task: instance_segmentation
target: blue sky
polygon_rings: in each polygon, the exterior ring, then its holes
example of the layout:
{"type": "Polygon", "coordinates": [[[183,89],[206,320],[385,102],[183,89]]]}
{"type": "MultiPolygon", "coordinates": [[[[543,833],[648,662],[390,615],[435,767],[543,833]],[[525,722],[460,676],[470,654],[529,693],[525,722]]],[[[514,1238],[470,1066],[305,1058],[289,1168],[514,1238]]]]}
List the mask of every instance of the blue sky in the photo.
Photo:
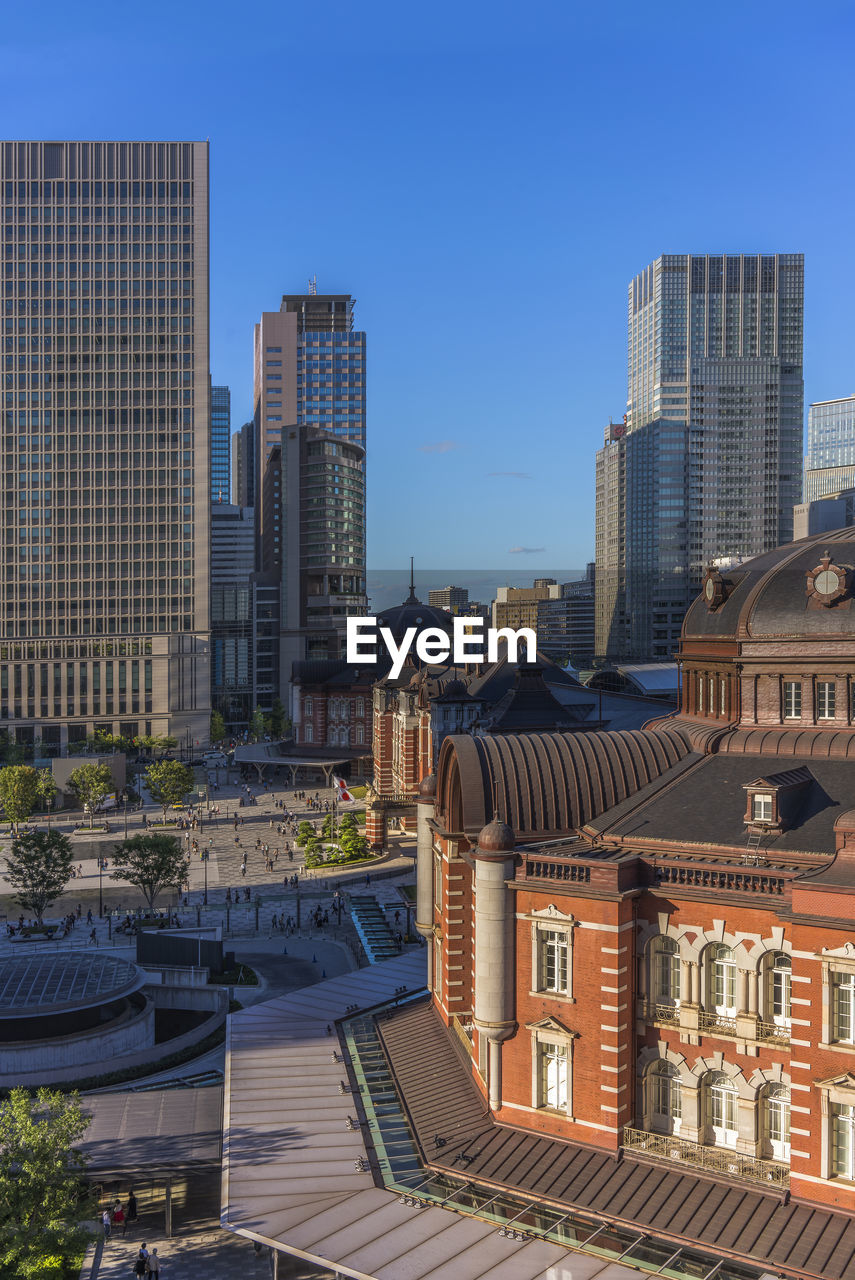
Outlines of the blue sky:
{"type": "Polygon", "coordinates": [[[51,0],[36,10],[4,10],[0,103],[4,137],[208,137],[211,143],[212,287],[212,374],[233,388],[233,428],[250,415],[252,323],[316,273],[319,290],[353,292],[360,326],[369,332],[369,563],[392,568],[412,554],[424,565],[524,568],[547,564],[582,565],[593,552],[593,462],[605,422],[625,409],[626,283],[659,252],[802,251],[806,254],[806,402],[855,392],[853,361],[853,163],[851,67],[855,17],[850,3],[635,4],[520,3],[282,3],[58,4],[51,0]]]}

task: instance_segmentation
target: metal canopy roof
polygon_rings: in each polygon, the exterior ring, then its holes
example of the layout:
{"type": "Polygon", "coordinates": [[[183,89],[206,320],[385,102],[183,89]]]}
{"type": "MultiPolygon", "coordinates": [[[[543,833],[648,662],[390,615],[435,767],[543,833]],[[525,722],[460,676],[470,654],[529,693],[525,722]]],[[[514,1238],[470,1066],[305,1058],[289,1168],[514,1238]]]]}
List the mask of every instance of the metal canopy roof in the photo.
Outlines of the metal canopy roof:
{"type": "Polygon", "coordinates": [[[360,1123],[348,1124],[358,1106],[349,1089],[334,1024],[357,1008],[373,1006],[424,986],[424,951],[386,962],[247,1009],[229,1018],[225,1096],[222,1226],[356,1280],[560,1280],[630,1280],[639,1273],[605,1258],[587,1257],[545,1241],[512,1239],[493,1222],[463,1216],[438,1206],[412,1211],[396,1192],[378,1186],[358,1164],[368,1154],[360,1123]]]}
{"type": "Polygon", "coordinates": [[[221,1148],[222,1087],[212,1086],[193,1089],[174,1089],[110,1092],[86,1095],[82,1100],[84,1110],[92,1115],[91,1123],[79,1146],[87,1161],[87,1175],[161,1178],[181,1172],[219,1166],[221,1148]]]}
{"type": "Polygon", "coordinates": [[[143,986],[147,980],[145,974],[132,962],[113,956],[85,953],[58,952],[48,955],[17,957],[4,961],[0,975],[0,1019],[43,1016],[105,1004],[127,995],[143,986]]]}

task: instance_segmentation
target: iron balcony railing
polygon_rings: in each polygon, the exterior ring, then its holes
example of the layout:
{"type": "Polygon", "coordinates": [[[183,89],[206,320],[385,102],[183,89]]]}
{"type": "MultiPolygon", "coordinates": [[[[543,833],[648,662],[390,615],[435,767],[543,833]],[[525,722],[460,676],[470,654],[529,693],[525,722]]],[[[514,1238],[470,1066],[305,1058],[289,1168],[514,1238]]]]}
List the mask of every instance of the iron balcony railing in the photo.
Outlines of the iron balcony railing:
{"type": "Polygon", "coordinates": [[[789,1170],[787,1166],[740,1153],[730,1149],[700,1144],[678,1137],[651,1133],[626,1127],[623,1132],[623,1144],[625,1149],[639,1152],[686,1166],[736,1178],[741,1180],[784,1189],[789,1187],[789,1170]]]}
{"type": "MultiPolygon", "coordinates": [[[[700,1031],[732,1037],[737,1037],[737,1019],[713,1011],[709,1012],[701,1010],[698,1022],[700,1031]]],[[[649,1023],[662,1023],[678,1027],[680,1023],[680,1006],[647,1001],[644,1005],[643,1016],[649,1023]]],[[[790,1044],[790,1026],[778,1025],[769,1021],[760,1020],[756,1022],[755,1041],[785,1046],[790,1044]]]]}

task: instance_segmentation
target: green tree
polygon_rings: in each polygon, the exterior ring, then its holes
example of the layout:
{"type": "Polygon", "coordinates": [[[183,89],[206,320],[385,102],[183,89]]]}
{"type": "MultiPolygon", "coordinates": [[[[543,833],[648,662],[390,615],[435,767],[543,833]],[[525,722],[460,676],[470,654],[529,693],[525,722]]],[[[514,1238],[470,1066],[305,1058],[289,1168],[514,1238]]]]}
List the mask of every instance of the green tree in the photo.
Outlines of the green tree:
{"type": "Polygon", "coordinates": [[[15,740],[6,729],[1,729],[0,734],[0,763],[5,766],[23,763],[25,756],[24,750],[15,740]]]}
{"type": "Polygon", "coordinates": [[[0,797],[6,816],[16,832],[19,823],[28,819],[36,807],[39,795],[39,777],[37,769],[27,765],[11,765],[0,769],[0,797]]]}
{"type": "Polygon", "coordinates": [[[250,720],[248,728],[250,737],[256,742],[263,738],[266,731],[266,719],[264,714],[260,708],[257,706],[250,720]]]}
{"type": "Polygon", "coordinates": [[[37,784],[37,795],[39,803],[42,807],[46,807],[53,802],[58,792],[58,788],[50,768],[39,768],[37,771],[38,775],[37,784]]]}
{"type": "Polygon", "coordinates": [[[13,838],[11,851],[6,860],[8,881],[16,891],[17,900],[25,910],[34,914],[40,925],[43,921],[43,913],[63,892],[69,880],[72,862],[72,850],[70,840],[55,830],[48,832],[26,832],[13,838]]]}
{"type": "Polygon", "coordinates": [[[33,1097],[26,1088],[16,1087],[0,1104],[0,1274],[27,1280],[63,1280],[67,1265],[84,1247],[90,1235],[79,1223],[96,1212],[94,1202],[81,1176],[85,1160],[76,1145],[84,1135],[92,1118],[83,1112],[77,1093],[66,1094],[42,1088],[33,1097]]]}
{"type": "Polygon", "coordinates": [[[270,715],[267,719],[268,728],[271,735],[276,738],[281,738],[285,732],[288,721],[283,703],[278,696],[273,703],[270,715]]]}
{"type": "Polygon", "coordinates": [[[221,742],[227,737],[227,732],[225,722],[221,713],[217,710],[213,710],[211,714],[210,731],[210,740],[213,745],[221,742]]]}
{"type": "Polygon", "coordinates": [[[131,837],[115,847],[112,879],[128,882],[138,888],[143,895],[150,909],[154,909],[156,899],[164,889],[179,888],[186,881],[189,871],[189,859],[182,850],[181,843],[177,837],[159,833],[152,833],[131,837]]]}
{"type": "Polygon", "coordinates": [[[95,811],[116,788],[110,766],[91,762],[82,765],[71,772],[68,781],[68,786],[83,806],[88,806],[90,829],[93,825],[95,811]]]}
{"type": "Polygon", "coordinates": [[[178,761],[165,760],[150,766],[145,776],[147,785],[152,798],[162,805],[165,822],[167,810],[170,805],[181,803],[194,786],[194,774],[192,768],[178,761]]]}
{"type": "Polygon", "coordinates": [[[138,755],[145,751],[161,758],[170,750],[177,746],[177,739],[169,735],[142,735],[133,740],[138,755]]]}

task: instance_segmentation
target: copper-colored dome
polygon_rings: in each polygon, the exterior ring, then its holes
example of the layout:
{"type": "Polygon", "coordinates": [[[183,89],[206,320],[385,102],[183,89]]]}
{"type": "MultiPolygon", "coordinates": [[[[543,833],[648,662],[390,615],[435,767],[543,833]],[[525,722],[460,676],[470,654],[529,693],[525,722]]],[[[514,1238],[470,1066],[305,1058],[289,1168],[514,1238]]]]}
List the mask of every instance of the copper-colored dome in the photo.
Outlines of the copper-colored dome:
{"type": "Polygon", "coordinates": [[[478,839],[478,850],[485,853],[513,852],[516,846],[516,837],[512,828],[506,823],[497,819],[494,819],[481,829],[478,839]]]}
{"type": "Polygon", "coordinates": [[[419,786],[419,796],[434,798],[436,794],[436,777],[435,773],[431,773],[422,779],[419,786]]]}

